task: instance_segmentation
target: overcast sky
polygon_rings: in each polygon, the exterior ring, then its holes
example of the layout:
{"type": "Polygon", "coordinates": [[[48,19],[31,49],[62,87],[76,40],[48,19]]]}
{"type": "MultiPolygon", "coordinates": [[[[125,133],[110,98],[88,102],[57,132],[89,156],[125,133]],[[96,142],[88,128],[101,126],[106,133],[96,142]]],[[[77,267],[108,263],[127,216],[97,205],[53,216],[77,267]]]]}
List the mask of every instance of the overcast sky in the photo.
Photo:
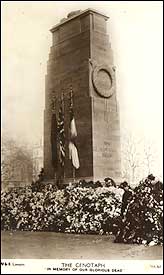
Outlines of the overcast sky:
{"type": "Polygon", "coordinates": [[[163,111],[162,76],[162,47],[163,49],[162,24],[163,17],[162,10],[162,1],[104,1],[83,1],[85,2],[71,1],[32,1],[3,1],[2,6],[2,119],[2,125],[3,129],[18,140],[22,140],[31,143],[35,142],[41,138],[43,134],[43,116],[45,84],[46,64],[48,59],[49,49],[52,42],[52,38],[49,29],[56,24],[71,11],[79,9],[95,8],[110,17],[108,21],[108,31],[114,54],[114,60],[117,70],[117,92],[120,108],[121,128],[121,132],[132,132],[137,138],[153,142],[156,149],[157,157],[157,165],[159,173],[162,173],[162,151],[163,130],[162,115],[163,111]]]}

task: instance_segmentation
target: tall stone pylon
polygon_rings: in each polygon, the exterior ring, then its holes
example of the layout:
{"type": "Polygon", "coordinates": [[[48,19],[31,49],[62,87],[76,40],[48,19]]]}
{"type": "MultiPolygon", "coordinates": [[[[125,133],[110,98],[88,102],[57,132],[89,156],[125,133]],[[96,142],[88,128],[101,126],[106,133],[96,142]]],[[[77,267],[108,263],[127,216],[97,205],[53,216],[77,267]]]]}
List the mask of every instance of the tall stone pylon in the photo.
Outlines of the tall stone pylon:
{"type": "Polygon", "coordinates": [[[93,9],[86,9],[88,10],[71,12],[66,18],[62,19],[58,25],[54,26],[51,30],[53,41],[50,51],[47,69],[45,92],[44,131],[44,170],[46,179],[55,179],[59,168],[55,168],[52,164],[51,124],[52,112],[52,103],[53,101],[57,119],[58,117],[61,96],[63,96],[64,110],[65,149],[64,181],[68,182],[73,179],[101,180],[106,177],[110,177],[117,181],[120,177],[121,173],[120,146],[120,130],[119,109],[116,94],[116,87],[115,68],[113,62],[113,56],[111,46],[107,32],[107,16],[93,9]],[[76,147],[78,151],[80,166],[77,170],[73,168],[72,162],[69,158],[69,136],[70,114],[70,88],[73,92],[73,106],[77,132],[76,143],[76,147]]]}

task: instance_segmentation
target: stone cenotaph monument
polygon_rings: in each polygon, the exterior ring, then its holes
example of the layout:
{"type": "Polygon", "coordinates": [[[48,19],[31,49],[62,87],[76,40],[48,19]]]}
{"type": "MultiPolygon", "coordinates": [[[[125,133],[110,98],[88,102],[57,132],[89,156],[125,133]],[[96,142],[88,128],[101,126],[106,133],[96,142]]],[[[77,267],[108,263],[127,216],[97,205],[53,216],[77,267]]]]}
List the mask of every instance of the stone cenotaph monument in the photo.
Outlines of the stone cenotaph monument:
{"type": "Polygon", "coordinates": [[[44,169],[45,179],[49,180],[56,179],[60,176],[64,182],[68,182],[73,179],[77,180],[81,179],[92,180],[102,180],[106,177],[110,177],[117,181],[120,177],[121,166],[120,155],[120,133],[119,110],[116,94],[116,89],[115,68],[113,62],[113,56],[109,36],[107,33],[107,23],[108,17],[98,11],[91,9],[86,9],[88,10],[71,12],[66,18],[62,19],[58,25],[54,26],[51,30],[53,41],[48,60],[45,90],[44,131],[44,169]],[[75,137],[74,141],[70,145],[71,135],[75,137]],[[56,121],[52,122],[53,114],[56,121]],[[54,127],[52,131],[52,124],[54,127]]]}

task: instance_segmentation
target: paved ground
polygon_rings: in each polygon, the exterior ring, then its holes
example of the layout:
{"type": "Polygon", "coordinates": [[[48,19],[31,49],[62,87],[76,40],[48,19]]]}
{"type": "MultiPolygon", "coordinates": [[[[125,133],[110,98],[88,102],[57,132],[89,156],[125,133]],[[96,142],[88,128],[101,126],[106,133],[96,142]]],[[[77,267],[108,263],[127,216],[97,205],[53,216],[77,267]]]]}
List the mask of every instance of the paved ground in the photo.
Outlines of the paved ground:
{"type": "Polygon", "coordinates": [[[160,246],[146,247],[142,245],[135,245],[121,244],[113,243],[113,237],[109,236],[89,235],[80,235],[68,234],[49,232],[1,232],[2,240],[2,259],[10,259],[14,258],[21,259],[96,259],[102,259],[107,260],[120,259],[118,260],[124,259],[128,260],[129,259],[139,260],[140,259],[144,260],[153,259],[162,259],[162,247],[160,246]]]}

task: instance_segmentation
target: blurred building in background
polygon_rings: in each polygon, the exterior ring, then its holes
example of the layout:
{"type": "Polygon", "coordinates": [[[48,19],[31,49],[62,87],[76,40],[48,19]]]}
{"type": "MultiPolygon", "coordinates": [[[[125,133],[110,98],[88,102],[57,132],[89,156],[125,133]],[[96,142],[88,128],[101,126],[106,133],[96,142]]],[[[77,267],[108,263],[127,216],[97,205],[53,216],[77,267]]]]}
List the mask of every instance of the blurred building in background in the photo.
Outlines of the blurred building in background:
{"type": "Polygon", "coordinates": [[[39,142],[34,144],[32,152],[32,156],[33,170],[32,175],[33,181],[34,181],[38,179],[38,175],[40,171],[43,166],[43,141],[41,138],[39,142]]]}

